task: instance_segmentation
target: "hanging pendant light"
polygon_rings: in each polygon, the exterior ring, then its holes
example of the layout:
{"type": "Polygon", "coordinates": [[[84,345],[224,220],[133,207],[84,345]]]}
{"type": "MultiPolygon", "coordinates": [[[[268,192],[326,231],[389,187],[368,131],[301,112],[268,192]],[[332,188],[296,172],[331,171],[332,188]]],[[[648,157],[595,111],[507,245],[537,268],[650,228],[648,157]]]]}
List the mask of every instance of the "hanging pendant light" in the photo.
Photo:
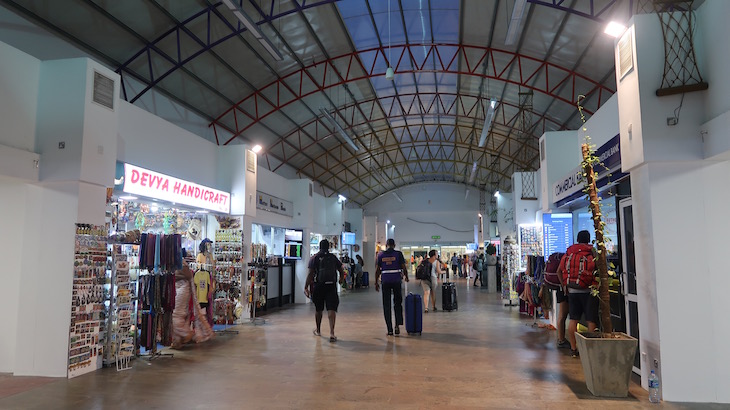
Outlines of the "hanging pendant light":
{"type": "Polygon", "coordinates": [[[389,65],[386,71],[386,76],[385,74],[386,79],[393,81],[394,77],[394,69],[390,65],[392,60],[391,43],[391,17],[390,0],[388,0],[388,27],[389,31],[388,52],[389,53],[388,57],[388,61],[389,65]]]}

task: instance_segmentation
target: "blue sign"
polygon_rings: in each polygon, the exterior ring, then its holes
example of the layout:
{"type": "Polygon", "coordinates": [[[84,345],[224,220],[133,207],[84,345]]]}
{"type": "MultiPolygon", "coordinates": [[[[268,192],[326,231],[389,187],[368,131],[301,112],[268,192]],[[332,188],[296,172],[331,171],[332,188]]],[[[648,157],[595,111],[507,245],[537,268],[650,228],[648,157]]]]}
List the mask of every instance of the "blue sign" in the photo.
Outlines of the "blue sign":
{"type": "MultiPolygon", "coordinates": [[[[620,170],[621,161],[620,144],[620,135],[617,134],[595,151],[595,155],[599,158],[601,165],[597,165],[593,168],[596,174],[597,189],[601,189],[613,181],[617,181],[625,176],[620,170]]],[[[557,207],[561,207],[583,195],[584,182],[582,169],[579,165],[564,178],[556,182],[553,186],[554,202],[557,207]]]]}
{"type": "Polygon", "coordinates": [[[573,219],[571,213],[557,213],[553,214],[543,214],[543,230],[544,252],[545,258],[555,252],[566,252],[568,246],[573,243],[573,219]]]}

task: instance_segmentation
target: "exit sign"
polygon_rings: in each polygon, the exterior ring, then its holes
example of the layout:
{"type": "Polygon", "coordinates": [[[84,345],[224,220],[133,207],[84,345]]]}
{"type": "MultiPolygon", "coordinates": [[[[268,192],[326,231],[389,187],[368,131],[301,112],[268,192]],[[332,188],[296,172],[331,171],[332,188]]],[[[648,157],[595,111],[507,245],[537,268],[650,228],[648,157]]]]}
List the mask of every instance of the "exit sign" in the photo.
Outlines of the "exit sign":
{"type": "Polygon", "coordinates": [[[440,239],[440,236],[439,235],[435,235],[431,237],[432,239],[436,240],[440,239]]]}

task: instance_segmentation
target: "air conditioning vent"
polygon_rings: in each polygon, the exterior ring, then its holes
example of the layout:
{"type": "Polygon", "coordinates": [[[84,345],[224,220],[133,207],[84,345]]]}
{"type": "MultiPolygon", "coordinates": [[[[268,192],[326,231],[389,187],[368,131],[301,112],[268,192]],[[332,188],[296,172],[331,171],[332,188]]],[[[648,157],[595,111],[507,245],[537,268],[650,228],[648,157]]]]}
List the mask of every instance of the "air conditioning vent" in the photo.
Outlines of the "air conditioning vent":
{"type": "Polygon", "coordinates": [[[94,73],[93,92],[93,101],[114,111],[114,80],[95,71],[94,73]]]}
{"type": "Polygon", "coordinates": [[[633,67],[633,44],[631,30],[627,30],[624,36],[620,39],[618,43],[619,63],[619,79],[621,80],[630,72],[633,67]]]}
{"type": "Polygon", "coordinates": [[[256,172],[256,160],[257,158],[255,153],[251,150],[247,150],[246,153],[246,165],[247,171],[255,174],[256,172]]]}

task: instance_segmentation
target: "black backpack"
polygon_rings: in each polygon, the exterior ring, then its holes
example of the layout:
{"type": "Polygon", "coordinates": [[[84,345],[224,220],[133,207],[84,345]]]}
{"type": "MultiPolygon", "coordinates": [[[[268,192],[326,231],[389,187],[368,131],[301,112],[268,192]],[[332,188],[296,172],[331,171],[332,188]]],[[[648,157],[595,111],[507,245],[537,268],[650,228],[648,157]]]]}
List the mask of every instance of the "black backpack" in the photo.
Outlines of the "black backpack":
{"type": "Polygon", "coordinates": [[[430,280],[431,275],[432,265],[428,260],[424,258],[420,265],[416,268],[416,279],[425,280],[430,280]]]}
{"type": "Polygon", "coordinates": [[[314,264],[315,272],[314,282],[318,283],[333,284],[337,282],[338,270],[338,261],[336,256],[330,253],[326,253],[322,254],[315,255],[316,260],[314,264]]]}

